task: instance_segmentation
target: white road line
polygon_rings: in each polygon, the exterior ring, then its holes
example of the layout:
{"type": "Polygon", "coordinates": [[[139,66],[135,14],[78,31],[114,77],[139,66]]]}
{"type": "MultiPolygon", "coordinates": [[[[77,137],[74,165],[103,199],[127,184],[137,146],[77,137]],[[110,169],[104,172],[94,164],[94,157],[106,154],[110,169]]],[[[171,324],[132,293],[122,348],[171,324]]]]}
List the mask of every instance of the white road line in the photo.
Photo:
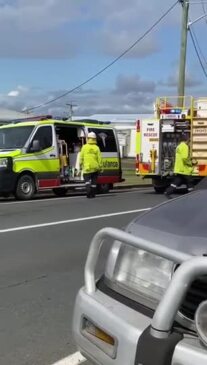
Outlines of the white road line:
{"type": "Polygon", "coordinates": [[[87,360],[82,356],[80,352],[77,352],[73,354],[51,365],[77,365],[81,364],[87,360]]]}
{"type": "MultiPolygon", "coordinates": [[[[54,196],[49,197],[51,198],[47,198],[41,197],[43,198],[37,198],[33,200],[23,201],[12,201],[0,200],[0,206],[2,203],[2,206],[7,205],[21,204],[25,204],[38,203],[43,202],[43,203],[48,201],[55,202],[59,201],[64,200],[72,199],[85,198],[85,194],[79,194],[81,195],[61,197],[58,198],[54,196]]],[[[104,197],[111,196],[111,194],[116,194],[120,193],[129,194],[138,193],[142,193],[151,189],[152,188],[147,187],[145,188],[130,188],[130,191],[123,189],[118,190],[114,189],[115,190],[110,193],[96,196],[99,197],[104,197]]]]}
{"type": "Polygon", "coordinates": [[[44,227],[55,226],[65,224],[73,223],[98,219],[101,219],[115,216],[119,216],[123,215],[130,214],[147,211],[151,209],[152,208],[145,208],[141,209],[138,209],[134,210],[117,212],[113,213],[102,214],[102,215],[91,216],[79,218],[64,220],[38,224],[25,226],[11,227],[13,228],[0,229],[0,233],[4,233],[18,231],[40,228],[44,227]]]}

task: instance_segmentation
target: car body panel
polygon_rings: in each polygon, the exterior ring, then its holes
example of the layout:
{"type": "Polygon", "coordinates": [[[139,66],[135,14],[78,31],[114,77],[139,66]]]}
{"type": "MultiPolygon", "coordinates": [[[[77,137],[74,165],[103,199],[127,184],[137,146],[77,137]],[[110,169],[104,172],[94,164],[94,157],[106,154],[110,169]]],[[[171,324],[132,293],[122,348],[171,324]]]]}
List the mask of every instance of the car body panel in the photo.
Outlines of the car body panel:
{"type": "MultiPolygon", "coordinates": [[[[79,291],[76,301],[73,323],[73,330],[76,342],[81,353],[89,360],[98,365],[135,365],[137,345],[139,338],[144,330],[152,323],[150,318],[120,303],[98,290],[90,296],[83,288],[79,291]],[[80,330],[81,326],[81,321],[84,316],[91,319],[99,326],[104,329],[117,339],[118,346],[117,351],[117,357],[112,359],[94,344],[85,337],[83,335],[80,330]]],[[[178,343],[175,349],[171,365],[207,365],[207,350],[195,336],[188,334],[183,340],[178,343]]],[[[154,355],[152,353],[152,361],[154,355]]]]}

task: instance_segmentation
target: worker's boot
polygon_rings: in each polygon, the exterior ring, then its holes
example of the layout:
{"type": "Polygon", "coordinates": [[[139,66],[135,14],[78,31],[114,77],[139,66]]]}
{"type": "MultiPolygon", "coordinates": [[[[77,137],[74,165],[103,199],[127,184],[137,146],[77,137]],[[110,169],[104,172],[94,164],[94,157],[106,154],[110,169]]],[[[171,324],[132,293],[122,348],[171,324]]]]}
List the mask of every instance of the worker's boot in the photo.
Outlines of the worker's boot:
{"type": "Polygon", "coordinates": [[[166,190],[164,194],[168,199],[172,199],[172,195],[176,189],[176,186],[171,184],[166,190]]]}
{"type": "Polygon", "coordinates": [[[91,186],[88,182],[86,185],[86,194],[87,198],[91,198],[91,186]]]}
{"type": "Polygon", "coordinates": [[[169,200],[173,198],[172,195],[168,194],[170,193],[165,192],[164,195],[165,195],[168,200],[169,198],[169,200]]]}
{"type": "Polygon", "coordinates": [[[92,186],[91,189],[91,198],[95,198],[96,192],[96,186],[92,186]]]}

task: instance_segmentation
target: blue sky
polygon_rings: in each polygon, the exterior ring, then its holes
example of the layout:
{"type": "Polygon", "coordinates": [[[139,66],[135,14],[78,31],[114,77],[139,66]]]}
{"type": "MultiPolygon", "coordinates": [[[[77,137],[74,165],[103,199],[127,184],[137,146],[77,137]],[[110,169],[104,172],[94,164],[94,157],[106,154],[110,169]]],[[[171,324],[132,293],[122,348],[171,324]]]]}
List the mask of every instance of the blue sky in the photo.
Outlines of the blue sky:
{"type": "MultiPolygon", "coordinates": [[[[24,108],[31,107],[55,97],[81,83],[112,61],[127,48],[174,3],[170,0],[145,0],[112,0],[0,0],[0,106],[20,110],[24,108]]],[[[176,95],[176,82],[177,78],[180,42],[181,12],[181,5],[177,4],[174,10],[158,25],[154,31],[135,47],[132,51],[101,75],[78,91],[57,102],[36,110],[36,113],[48,112],[56,115],[66,113],[67,109],[65,104],[72,101],[79,106],[75,110],[76,115],[89,115],[95,113],[131,113],[150,112],[155,98],[160,95],[176,95]]],[[[207,94],[206,89],[207,81],[202,72],[189,37],[186,78],[186,94],[199,96],[207,94]]],[[[207,24],[205,19],[193,26],[204,54],[207,58],[206,43],[207,24]]],[[[194,0],[190,0],[190,19],[193,20],[203,14],[207,3],[193,4],[194,0]]],[[[207,64],[203,61],[206,68],[207,64]]]]}

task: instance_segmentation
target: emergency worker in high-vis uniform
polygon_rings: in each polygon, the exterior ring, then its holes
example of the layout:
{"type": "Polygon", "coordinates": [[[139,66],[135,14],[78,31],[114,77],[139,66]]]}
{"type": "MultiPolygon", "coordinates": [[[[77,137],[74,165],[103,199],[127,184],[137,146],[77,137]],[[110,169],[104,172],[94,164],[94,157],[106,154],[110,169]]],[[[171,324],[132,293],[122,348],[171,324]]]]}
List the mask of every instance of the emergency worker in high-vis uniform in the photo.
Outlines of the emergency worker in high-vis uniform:
{"type": "Polygon", "coordinates": [[[169,199],[173,197],[170,195],[175,192],[177,187],[181,186],[182,184],[186,184],[187,186],[188,192],[189,192],[193,190],[193,181],[192,177],[193,169],[193,165],[197,165],[197,162],[192,160],[189,155],[189,139],[188,135],[184,134],[183,133],[181,137],[181,141],[179,144],[176,149],[175,161],[174,170],[175,177],[173,181],[169,187],[166,190],[165,194],[169,199]]]}
{"type": "Polygon", "coordinates": [[[82,169],[86,187],[86,192],[87,198],[94,198],[95,196],[96,191],[98,174],[102,171],[102,159],[100,150],[98,146],[97,145],[96,135],[94,132],[90,132],[89,134],[88,132],[88,138],[87,142],[82,148],[80,154],[80,165],[82,169]]]}

